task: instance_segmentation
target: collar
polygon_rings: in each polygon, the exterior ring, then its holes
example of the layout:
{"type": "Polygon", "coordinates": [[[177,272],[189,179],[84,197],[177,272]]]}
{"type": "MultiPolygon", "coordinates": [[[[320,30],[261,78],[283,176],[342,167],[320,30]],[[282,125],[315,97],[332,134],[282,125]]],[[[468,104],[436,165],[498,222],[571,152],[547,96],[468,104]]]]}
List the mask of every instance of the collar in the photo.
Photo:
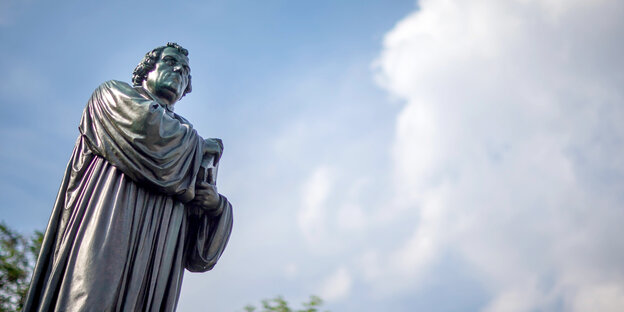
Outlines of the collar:
{"type": "Polygon", "coordinates": [[[138,86],[134,88],[144,97],[149,100],[155,101],[157,103],[172,115],[174,112],[174,104],[169,104],[171,105],[165,104],[160,102],[157,97],[152,94],[141,86],[138,86]]]}

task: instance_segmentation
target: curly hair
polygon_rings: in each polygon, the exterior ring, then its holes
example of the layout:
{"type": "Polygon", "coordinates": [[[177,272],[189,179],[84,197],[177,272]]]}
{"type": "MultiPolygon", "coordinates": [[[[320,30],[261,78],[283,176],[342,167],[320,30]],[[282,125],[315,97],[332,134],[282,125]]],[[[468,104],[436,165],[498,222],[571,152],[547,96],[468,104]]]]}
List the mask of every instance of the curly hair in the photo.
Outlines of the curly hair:
{"type": "MultiPolygon", "coordinates": [[[[184,55],[188,57],[188,50],[184,48],[176,43],[168,42],[166,46],[162,46],[158,47],[147,53],[142,60],[133,71],[133,75],[132,80],[134,86],[140,86],[147,78],[148,73],[154,69],[156,63],[160,57],[163,50],[168,47],[174,48],[184,55]]],[[[182,96],[183,96],[192,91],[191,79],[191,75],[189,73],[188,79],[188,83],[186,88],[182,96]]]]}

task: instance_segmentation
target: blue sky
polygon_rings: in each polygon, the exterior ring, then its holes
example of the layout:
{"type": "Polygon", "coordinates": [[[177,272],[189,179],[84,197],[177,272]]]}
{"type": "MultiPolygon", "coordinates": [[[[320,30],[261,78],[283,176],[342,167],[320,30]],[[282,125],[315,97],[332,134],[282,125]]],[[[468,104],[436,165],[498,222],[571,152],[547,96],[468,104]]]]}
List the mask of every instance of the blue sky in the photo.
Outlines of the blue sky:
{"type": "MultiPolygon", "coordinates": [[[[16,148],[4,155],[3,183],[19,189],[20,194],[7,190],[9,201],[6,207],[23,205],[24,190],[34,188],[39,195],[19,219],[35,215],[46,206],[58,187],[35,181],[23,168],[23,157],[37,158],[44,151],[45,158],[28,166],[48,181],[58,180],[77,134],[76,128],[82,109],[92,90],[103,81],[113,79],[129,81],[132,70],[145,52],[168,41],[179,42],[190,50],[193,67],[194,93],[176,106],[181,114],[204,116],[198,120],[191,119],[205,136],[221,137],[225,140],[232,158],[253,154],[250,149],[262,149],[262,140],[282,130],[296,116],[316,114],[320,117],[359,119],[350,113],[368,114],[369,119],[374,113],[358,104],[373,95],[378,103],[375,112],[383,112],[386,98],[382,91],[375,87],[371,77],[370,64],[380,47],[383,35],[397,20],[413,8],[413,3],[405,1],[389,5],[379,2],[360,7],[348,2],[337,4],[330,2],[290,2],[252,3],[229,1],[202,2],[173,5],[167,3],[137,2],[131,4],[110,2],[97,5],[75,2],[46,3],[9,1],[3,4],[2,36],[8,48],[3,51],[3,65],[9,69],[1,89],[5,103],[20,103],[4,107],[9,111],[3,117],[3,138],[16,148]],[[366,84],[362,93],[339,89],[361,87],[345,78],[346,74],[361,75],[359,83],[366,84]],[[326,109],[336,105],[336,96],[352,97],[344,107],[334,110],[326,109]],[[16,133],[29,138],[15,138],[16,133]]],[[[25,229],[44,223],[23,222],[25,229]]],[[[342,135],[357,135],[357,129],[348,129],[342,135]]],[[[232,164],[239,162],[249,163],[248,159],[232,160],[232,164]]],[[[390,123],[392,114],[387,114],[386,123],[390,123]]]]}
{"type": "Polygon", "coordinates": [[[624,26],[623,5],[616,1],[513,0],[333,1],[202,1],[173,4],[162,1],[104,2],[97,4],[75,1],[40,2],[32,1],[0,1],[1,66],[0,99],[4,113],[0,117],[0,170],[1,218],[23,233],[44,228],[76,136],[80,114],[93,89],[110,78],[129,82],[132,70],[148,50],[172,40],[189,49],[194,91],[176,105],[176,111],[189,119],[203,136],[223,138],[225,150],[219,173],[219,189],[235,206],[235,226],[229,245],[216,269],[206,274],[186,274],[178,311],[241,311],[244,305],[280,294],[296,304],[311,294],[321,295],[331,311],[616,311],[624,305],[624,246],[621,225],[624,221],[624,90],[624,26]]]}

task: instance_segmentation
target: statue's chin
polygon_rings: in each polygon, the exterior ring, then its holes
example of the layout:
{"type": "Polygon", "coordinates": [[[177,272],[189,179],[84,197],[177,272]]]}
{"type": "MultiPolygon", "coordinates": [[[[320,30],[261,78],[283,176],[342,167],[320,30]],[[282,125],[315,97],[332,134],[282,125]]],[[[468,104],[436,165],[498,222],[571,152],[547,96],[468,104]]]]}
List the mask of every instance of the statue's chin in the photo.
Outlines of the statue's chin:
{"type": "Polygon", "coordinates": [[[176,91],[166,87],[164,87],[157,90],[156,95],[167,104],[174,104],[177,99],[177,95],[176,91]]]}

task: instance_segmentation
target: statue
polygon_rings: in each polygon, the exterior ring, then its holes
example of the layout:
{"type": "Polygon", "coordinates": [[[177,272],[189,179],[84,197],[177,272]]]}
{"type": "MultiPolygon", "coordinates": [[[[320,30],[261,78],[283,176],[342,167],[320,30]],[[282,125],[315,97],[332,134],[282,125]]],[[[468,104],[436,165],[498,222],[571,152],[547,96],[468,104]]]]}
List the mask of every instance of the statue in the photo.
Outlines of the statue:
{"type": "Polygon", "coordinates": [[[204,272],[212,269],[226,246],[232,227],[232,208],[227,199],[216,191],[216,170],[223,148],[220,139],[202,139],[186,119],[174,113],[174,104],[192,89],[187,50],[172,42],[148,52],[133,73],[133,86],[119,81],[106,81],[94,91],[84,110],[79,127],[80,132],[64,176],[45,235],[23,311],[175,311],[185,268],[194,272],[204,272]]]}

